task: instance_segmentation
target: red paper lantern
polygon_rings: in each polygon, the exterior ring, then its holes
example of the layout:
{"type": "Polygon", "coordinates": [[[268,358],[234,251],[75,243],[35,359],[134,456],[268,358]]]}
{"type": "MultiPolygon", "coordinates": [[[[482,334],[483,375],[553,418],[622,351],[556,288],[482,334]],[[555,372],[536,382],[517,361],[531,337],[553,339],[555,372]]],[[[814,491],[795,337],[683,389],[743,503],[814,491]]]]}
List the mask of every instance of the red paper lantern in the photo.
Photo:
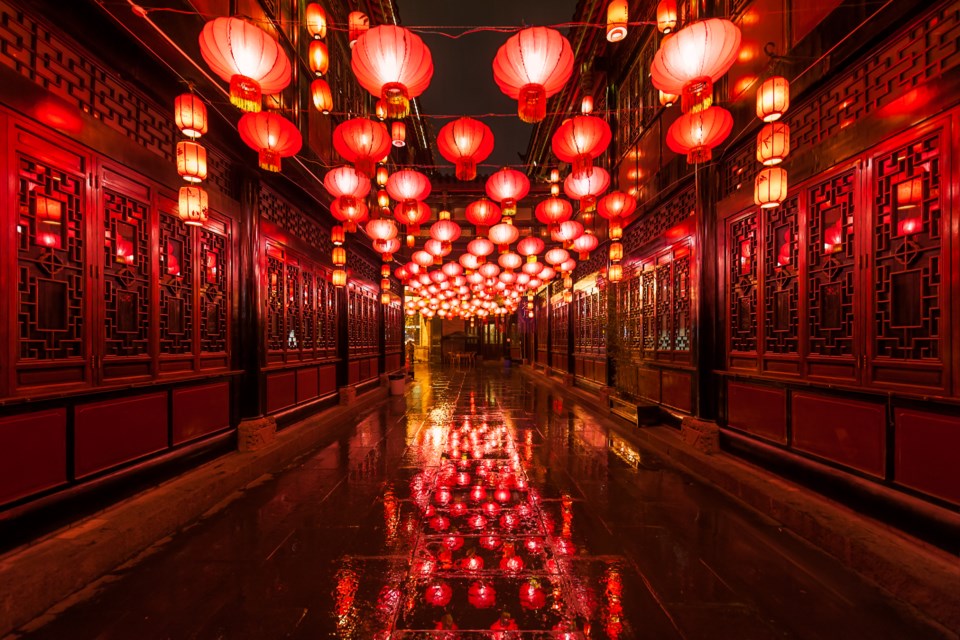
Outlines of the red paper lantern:
{"type": "Polygon", "coordinates": [[[596,236],[588,232],[580,235],[572,240],[572,249],[578,252],[580,260],[586,260],[589,258],[589,254],[597,248],[599,244],[599,241],[596,236]]]}
{"type": "Polygon", "coordinates": [[[176,150],[177,166],[179,175],[187,182],[196,183],[202,182],[207,176],[207,156],[206,149],[201,145],[192,141],[182,141],[177,144],[176,150]]]}
{"type": "Polygon", "coordinates": [[[500,569],[508,574],[518,574],[523,570],[524,566],[523,559],[517,555],[510,555],[502,558],[500,564],[500,569]]]}
{"type": "Polygon", "coordinates": [[[544,257],[546,262],[551,265],[561,265],[569,259],[569,253],[565,250],[561,248],[554,248],[546,252],[544,257]]]}
{"type": "Polygon", "coordinates": [[[538,221],[546,225],[551,229],[556,225],[563,221],[568,220],[573,217],[573,210],[572,205],[567,201],[556,197],[552,197],[540,202],[535,209],[535,215],[538,221]]]}
{"type": "Polygon", "coordinates": [[[330,208],[331,215],[336,219],[343,222],[344,231],[352,233],[356,232],[357,226],[368,218],[368,209],[366,205],[362,200],[358,200],[355,204],[347,206],[341,206],[339,199],[332,201],[330,208]]]}
{"type": "Polygon", "coordinates": [[[579,221],[569,220],[558,224],[551,232],[551,239],[555,242],[563,244],[567,244],[572,242],[584,234],[584,226],[579,221]]]}
{"type": "Polygon", "coordinates": [[[482,570],[484,566],[484,561],[482,557],[468,551],[468,555],[466,558],[462,559],[460,565],[463,570],[474,572],[482,570]]]}
{"type": "Polygon", "coordinates": [[[500,536],[493,534],[490,535],[480,536],[479,543],[482,548],[490,550],[493,550],[500,546],[502,543],[500,536]]]}
{"type": "Polygon", "coordinates": [[[764,165],[769,166],[780,164],[790,152],[790,130],[787,124],[780,122],[774,122],[765,125],[757,135],[757,160],[764,165]]]}
{"type": "Polygon", "coordinates": [[[676,28],[678,21],[677,0],[660,0],[657,6],[656,14],[658,30],[664,34],[669,34],[676,28]]]}
{"type": "Polygon", "coordinates": [[[485,124],[477,120],[466,117],[461,117],[443,126],[439,133],[437,141],[440,154],[447,160],[454,163],[456,168],[456,177],[460,180],[472,180],[476,178],[477,172],[477,164],[482,162],[492,153],[494,145],[494,137],[490,128],[485,124]]]}
{"type": "Polygon", "coordinates": [[[419,36],[404,28],[392,25],[382,25],[368,30],[358,38],[352,52],[352,68],[360,84],[377,98],[382,98],[387,108],[387,117],[395,119],[406,117],[409,113],[409,100],[418,96],[428,87],[433,74],[433,64],[430,52],[419,36]]]}
{"type": "Polygon", "coordinates": [[[569,79],[573,71],[574,55],[569,41],[558,31],[545,27],[531,27],[520,31],[509,39],[498,51],[493,63],[494,78],[503,93],[518,101],[518,116],[525,122],[540,122],[546,115],[546,99],[558,92],[569,79]]]}
{"type": "Polygon", "coordinates": [[[521,267],[524,262],[522,258],[517,254],[508,252],[501,255],[498,260],[499,265],[505,270],[512,271],[521,267]]]}
{"type": "Polygon", "coordinates": [[[597,198],[610,186],[610,177],[608,172],[602,168],[596,167],[588,176],[576,177],[572,174],[568,175],[564,182],[564,191],[567,196],[573,199],[579,199],[581,211],[587,211],[593,208],[597,198]]]}
{"type": "Polygon", "coordinates": [[[326,36],[327,28],[327,15],[324,9],[316,2],[308,3],[304,12],[304,23],[308,33],[311,37],[321,39],[326,36]]]}
{"type": "Polygon", "coordinates": [[[419,233],[420,225],[424,224],[430,219],[431,209],[425,202],[416,202],[411,206],[407,206],[401,203],[394,207],[394,217],[400,223],[405,225],[407,229],[407,233],[415,235],[419,233]]]}
{"type": "Polygon", "coordinates": [[[496,593],[493,587],[481,581],[475,581],[470,587],[468,591],[468,600],[471,605],[479,609],[486,609],[494,606],[496,602],[496,593]]]}
{"type": "Polygon", "coordinates": [[[457,223],[451,220],[439,220],[432,225],[430,229],[431,238],[441,243],[447,248],[461,236],[461,228],[457,223]]]}
{"type": "Polygon", "coordinates": [[[262,29],[238,18],[220,17],[206,23],[199,37],[201,55],[212,71],[230,84],[230,102],[244,111],[255,112],[261,111],[262,93],[272,94],[281,92],[291,81],[291,65],[288,57],[278,42],[262,29]]]}
{"type": "Polygon", "coordinates": [[[393,260],[393,254],[397,253],[401,248],[401,244],[400,240],[396,238],[385,240],[373,239],[373,246],[375,250],[382,255],[382,260],[385,262],[389,262],[393,260]]]}
{"type": "Polygon", "coordinates": [[[372,177],[377,163],[389,154],[391,143],[390,136],[384,124],[364,118],[353,118],[342,123],[335,128],[333,135],[333,145],[336,151],[348,162],[352,162],[357,170],[372,177]]]}
{"type": "Polygon", "coordinates": [[[519,595],[520,603],[523,608],[529,610],[538,610],[542,608],[546,605],[546,595],[544,591],[541,587],[539,581],[532,579],[523,583],[520,588],[519,595]]]}
{"type": "Polygon", "coordinates": [[[327,81],[321,78],[316,78],[311,84],[311,95],[314,106],[319,111],[324,114],[328,114],[333,108],[333,101],[331,89],[327,81]]]}
{"type": "Polygon", "coordinates": [[[490,176],[487,181],[485,187],[487,195],[493,200],[499,202],[503,208],[503,215],[513,217],[516,213],[516,203],[528,195],[530,188],[530,182],[526,175],[516,170],[505,167],[490,176]]]}
{"type": "Polygon", "coordinates": [[[367,15],[359,11],[353,11],[348,14],[348,37],[350,49],[354,48],[359,38],[369,30],[369,19],[367,15]]]}
{"type": "Polygon", "coordinates": [[[369,178],[363,174],[358,172],[352,166],[341,166],[330,170],[324,177],[324,186],[331,196],[338,199],[338,206],[343,214],[346,209],[358,207],[361,200],[367,196],[371,187],[369,178]]]}
{"type": "Polygon", "coordinates": [[[391,137],[392,145],[399,148],[406,146],[406,127],[404,122],[400,121],[392,122],[391,129],[391,137]]]}
{"type": "Polygon", "coordinates": [[[501,220],[501,211],[499,207],[489,200],[484,198],[479,200],[474,201],[467,205],[465,213],[467,221],[475,226],[478,235],[486,232],[489,227],[497,223],[501,220]]]}
{"type": "Polygon", "coordinates": [[[445,531],[450,528],[450,523],[449,519],[442,515],[437,514],[431,518],[429,524],[431,528],[435,531],[440,532],[445,531]]]}
{"type": "Polygon", "coordinates": [[[609,220],[613,220],[626,217],[633,213],[636,208],[637,202],[635,197],[629,194],[614,190],[599,200],[597,204],[597,213],[602,217],[609,220]]]}
{"type": "Polygon", "coordinates": [[[467,246],[468,252],[478,257],[482,258],[489,255],[494,251],[495,247],[492,242],[484,238],[476,238],[469,242],[467,246]]]}
{"type": "Polygon", "coordinates": [[[381,218],[372,220],[366,224],[365,229],[369,237],[374,240],[379,240],[383,241],[396,239],[398,232],[397,226],[393,220],[381,218]]]}
{"type": "Polygon", "coordinates": [[[491,227],[488,236],[490,241],[498,246],[498,250],[502,253],[506,252],[511,244],[519,238],[519,231],[514,225],[505,223],[500,223],[491,227]]]}
{"type": "Polygon", "coordinates": [[[552,148],[557,158],[572,165],[572,175],[579,178],[589,176],[593,170],[592,161],[604,153],[612,139],[612,133],[608,124],[601,118],[589,115],[579,115],[564,121],[554,134],[552,140],[552,148]]]}
{"type": "Polygon", "coordinates": [[[259,156],[259,166],[263,169],[274,172],[280,171],[281,165],[281,158],[296,155],[302,147],[302,136],[296,126],[289,120],[274,112],[246,113],[238,122],[238,131],[243,142],[258,152],[259,156]]]}
{"type": "Polygon", "coordinates": [[[722,143],[731,133],[733,125],[733,118],[727,110],[720,107],[710,107],[702,111],[686,113],[677,118],[669,128],[666,139],[668,147],[676,153],[687,155],[687,162],[691,164],[707,161],[712,157],[712,149],[722,143]]]}
{"type": "Polygon", "coordinates": [[[534,236],[530,236],[521,240],[520,241],[517,246],[517,251],[520,255],[525,256],[528,262],[536,262],[536,256],[545,249],[545,244],[541,239],[534,236]]]}
{"type": "Polygon", "coordinates": [[[425,600],[433,606],[440,607],[446,606],[450,601],[452,597],[452,588],[444,581],[437,580],[431,583],[426,587],[425,594],[425,600]]]}
{"type": "Polygon", "coordinates": [[[789,107],[789,82],[786,78],[779,76],[773,76],[764,81],[757,90],[756,103],[756,112],[758,117],[765,122],[772,122],[780,119],[789,107]]]}
{"type": "Polygon", "coordinates": [[[178,210],[180,220],[186,225],[201,226],[207,219],[207,215],[209,206],[208,196],[205,190],[199,187],[192,186],[190,187],[181,187],[179,191],[178,210]]]}
{"type": "Polygon", "coordinates": [[[318,76],[326,75],[329,67],[329,52],[326,43],[320,40],[314,40],[309,43],[308,52],[308,60],[311,71],[318,76]]]}
{"type": "Polygon", "coordinates": [[[468,518],[468,524],[474,529],[479,531],[485,528],[487,524],[487,519],[481,514],[477,513],[468,518]]]}
{"type": "Polygon", "coordinates": [[[403,204],[409,205],[426,199],[431,193],[431,184],[426,175],[414,170],[406,169],[395,172],[389,176],[386,186],[387,191],[391,198],[403,204]]]}
{"type": "Polygon", "coordinates": [[[423,250],[420,250],[413,253],[411,257],[414,263],[424,268],[427,268],[433,265],[434,260],[434,256],[428,252],[423,250]]]}
{"type": "Polygon", "coordinates": [[[772,208],[777,206],[785,200],[787,195],[787,171],[779,167],[770,167],[760,171],[755,180],[755,193],[754,197],[755,203],[762,208],[772,208]]]}
{"type": "Polygon", "coordinates": [[[629,4],[628,0],[611,0],[607,8],[606,38],[609,42],[613,43],[621,41],[626,37],[628,31],[629,13],[629,4]]]}
{"type": "Polygon", "coordinates": [[[741,39],[740,29],[729,20],[716,18],[691,23],[664,41],[655,55],[651,68],[651,76],[654,86],[664,92],[683,96],[688,103],[683,110],[688,111],[698,104],[708,106],[712,98],[712,84],[726,73],[736,60],[739,52],[741,39]]]}
{"type": "Polygon", "coordinates": [[[184,136],[195,139],[208,132],[208,119],[206,106],[199,97],[192,93],[186,93],[176,97],[174,101],[175,123],[184,136]]]}

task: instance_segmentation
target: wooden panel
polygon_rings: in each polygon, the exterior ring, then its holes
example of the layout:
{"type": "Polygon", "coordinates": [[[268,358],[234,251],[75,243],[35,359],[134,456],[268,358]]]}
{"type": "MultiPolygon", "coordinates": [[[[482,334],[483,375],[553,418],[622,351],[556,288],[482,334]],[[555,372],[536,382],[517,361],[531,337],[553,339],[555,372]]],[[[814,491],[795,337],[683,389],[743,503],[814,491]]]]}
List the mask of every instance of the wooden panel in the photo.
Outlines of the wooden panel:
{"type": "Polygon", "coordinates": [[[322,395],[327,395],[337,392],[336,369],[335,365],[326,365],[319,368],[319,393],[322,395]]]}
{"type": "Polygon", "coordinates": [[[228,382],[217,383],[181,388],[173,390],[173,419],[172,432],[174,445],[189,441],[230,426],[230,386],[228,382]]]}
{"type": "Polygon", "coordinates": [[[317,367],[308,367],[297,371],[296,396],[297,403],[306,402],[319,396],[319,372],[317,367]]]}
{"type": "Polygon", "coordinates": [[[661,403],[690,414],[692,407],[692,377],[689,372],[664,369],[661,373],[661,403]]]}
{"type": "Polygon", "coordinates": [[[168,423],[167,394],[160,392],[119,400],[112,400],[76,406],[74,427],[75,441],[74,453],[76,476],[80,477],[118,465],[166,448],[168,423]]]}
{"type": "Polygon", "coordinates": [[[660,373],[658,369],[640,367],[637,373],[638,379],[638,392],[641,397],[659,403],[661,400],[661,386],[660,373]]]}
{"type": "Polygon", "coordinates": [[[792,397],[793,444],[796,448],[879,477],[883,476],[885,453],[885,413],[883,405],[824,396],[798,391],[792,397]]]}
{"type": "Polygon", "coordinates": [[[755,435],[784,444],[787,442],[786,420],[787,416],[786,401],[786,392],[782,389],[730,381],[727,385],[727,422],[728,426],[743,430],[755,435]]]}
{"type": "Polygon", "coordinates": [[[267,374],[266,387],[266,392],[267,396],[266,401],[267,412],[272,413],[294,405],[296,401],[296,374],[292,371],[285,371],[267,374]]]}
{"type": "Polygon", "coordinates": [[[361,380],[360,371],[360,361],[351,361],[348,365],[348,383],[352,385],[357,383],[361,380]]]}
{"type": "Polygon", "coordinates": [[[397,370],[401,368],[401,354],[398,353],[394,354],[390,354],[386,355],[385,360],[385,368],[386,372],[392,372],[397,370]]]}
{"type": "Polygon", "coordinates": [[[895,411],[895,453],[895,479],[899,483],[960,505],[960,467],[957,463],[957,454],[960,450],[960,418],[904,409],[895,411]]]}
{"type": "Polygon", "coordinates": [[[0,504],[56,486],[66,481],[66,409],[57,409],[0,419],[0,504]]]}

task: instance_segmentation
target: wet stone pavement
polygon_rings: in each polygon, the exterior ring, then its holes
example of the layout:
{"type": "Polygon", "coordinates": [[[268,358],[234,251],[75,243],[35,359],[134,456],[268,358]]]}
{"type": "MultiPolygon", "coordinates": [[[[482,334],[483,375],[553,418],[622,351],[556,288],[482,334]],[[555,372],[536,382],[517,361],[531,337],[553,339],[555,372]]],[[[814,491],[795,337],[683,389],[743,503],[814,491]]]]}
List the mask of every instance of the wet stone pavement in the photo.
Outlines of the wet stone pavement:
{"type": "Polygon", "coordinates": [[[137,562],[108,576],[94,594],[23,636],[41,638],[353,638],[357,639],[708,638],[833,638],[910,639],[938,637],[893,602],[765,518],[633,444],[620,430],[509,370],[488,365],[474,369],[420,368],[405,397],[360,405],[357,416],[332,434],[329,444],[300,458],[137,562]]]}

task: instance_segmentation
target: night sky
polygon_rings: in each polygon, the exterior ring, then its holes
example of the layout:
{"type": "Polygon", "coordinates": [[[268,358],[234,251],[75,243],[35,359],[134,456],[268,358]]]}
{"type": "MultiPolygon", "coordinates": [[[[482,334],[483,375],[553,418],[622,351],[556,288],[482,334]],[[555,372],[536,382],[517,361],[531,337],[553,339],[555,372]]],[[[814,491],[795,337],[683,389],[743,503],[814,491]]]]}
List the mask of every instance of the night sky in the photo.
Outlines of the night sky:
{"type": "MultiPolygon", "coordinates": [[[[524,123],[516,116],[516,103],[501,92],[493,79],[492,62],[497,50],[512,33],[487,32],[465,35],[458,39],[418,32],[432,52],[435,70],[430,86],[420,98],[421,107],[432,130],[434,146],[438,129],[451,120],[430,118],[430,114],[474,115],[488,113],[511,113],[514,117],[484,118],[484,122],[494,131],[495,150],[485,163],[499,166],[521,162],[535,125],[524,123]]],[[[578,2],[571,0],[398,0],[400,24],[409,27],[432,26],[495,26],[516,25],[537,26],[570,22],[578,2]]],[[[480,173],[489,174],[494,167],[480,166],[480,173]]],[[[434,147],[436,162],[447,164],[434,147]]],[[[454,173],[450,164],[447,173],[454,173]]]]}

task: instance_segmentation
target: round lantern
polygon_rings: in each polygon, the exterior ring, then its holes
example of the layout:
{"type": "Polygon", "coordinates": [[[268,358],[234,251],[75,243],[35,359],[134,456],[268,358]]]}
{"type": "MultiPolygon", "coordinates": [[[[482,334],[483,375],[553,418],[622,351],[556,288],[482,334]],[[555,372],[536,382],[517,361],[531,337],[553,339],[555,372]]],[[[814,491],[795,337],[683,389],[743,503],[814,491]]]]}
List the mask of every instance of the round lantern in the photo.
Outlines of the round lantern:
{"type": "Polygon", "coordinates": [[[448,246],[459,238],[461,234],[461,228],[457,223],[451,220],[439,220],[432,225],[430,229],[430,237],[448,246]]]}
{"type": "Polygon", "coordinates": [[[396,238],[386,240],[376,239],[373,240],[373,246],[374,250],[381,254],[383,262],[391,262],[393,259],[393,255],[400,250],[401,246],[400,240],[396,238]]]}
{"type": "Polygon", "coordinates": [[[596,167],[590,174],[580,177],[576,177],[572,174],[568,175],[564,182],[564,191],[567,196],[573,199],[579,199],[581,211],[588,211],[592,210],[598,196],[604,192],[610,186],[610,177],[608,172],[602,168],[596,167]]]}
{"type": "Polygon", "coordinates": [[[425,595],[425,599],[430,605],[438,607],[444,607],[449,603],[452,597],[452,589],[446,582],[437,580],[431,583],[426,588],[425,595]]]}
{"type": "Polygon", "coordinates": [[[572,205],[567,201],[556,197],[552,197],[540,202],[537,206],[535,212],[536,219],[543,224],[547,225],[549,229],[562,222],[573,217],[573,210],[572,205]]]}
{"type": "Polygon", "coordinates": [[[177,144],[176,151],[178,173],[186,182],[197,183],[202,182],[207,176],[207,156],[206,149],[201,145],[192,141],[182,141],[177,144]]]}
{"type": "Polygon", "coordinates": [[[659,101],[661,105],[668,108],[673,106],[679,97],[678,95],[658,90],[659,96],[659,101]]]}
{"type": "Polygon", "coordinates": [[[391,198],[399,202],[403,205],[413,205],[417,202],[425,200],[431,193],[431,184],[426,175],[415,170],[405,169],[391,173],[387,181],[386,189],[391,198]]]}
{"type": "Polygon", "coordinates": [[[414,262],[424,268],[427,268],[433,265],[434,261],[434,256],[428,252],[423,250],[415,251],[411,257],[414,262]]]}
{"type": "Polygon", "coordinates": [[[503,209],[503,215],[510,217],[516,215],[516,203],[528,195],[530,188],[530,182],[526,175],[519,171],[505,167],[490,176],[487,180],[485,187],[487,195],[492,199],[500,203],[503,209]]]}
{"type": "Polygon", "coordinates": [[[494,78],[503,93],[518,101],[518,116],[525,122],[533,123],[543,120],[546,115],[546,99],[558,92],[569,79],[573,71],[574,55],[570,43],[559,31],[545,27],[530,27],[510,37],[498,51],[493,63],[494,78]]]}
{"type": "Polygon", "coordinates": [[[536,256],[545,249],[545,244],[541,239],[534,236],[530,236],[520,241],[517,246],[517,251],[520,255],[525,256],[528,262],[536,262],[536,256]]]}
{"type": "Polygon", "coordinates": [[[565,121],[554,134],[552,140],[552,148],[557,158],[572,165],[572,175],[578,178],[589,176],[593,170],[592,161],[606,151],[612,139],[612,133],[610,127],[602,118],[588,115],[578,115],[565,121]]]}
{"type": "Polygon", "coordinates": [[[281,170],[281,158],[295,155],[300,151],[302,144],[302,136],[296,126],[289,120],[274,112],[246,113],[238,122],[238,131],[243,142],[258,152],[260,168],[268,171],[277,172],[281,170]]]}
{"type": "Polygon", "coordinates": [[[304,21],[307,32],[311,37],[320,39],[325,38],[327,30],[327,16],[325,11],[317,2],[312,2],[306,5],[304,13],[304,21]]]}
{"type": "Polygon", "coordinates": [[[400,121],[392,122],[391,129],[391,137],[392,145],[399,148],[406,146],[406,127],[404,122],[400,121]]]}
{"type": "Polygon", "coordinates": [[[458,180],[472,180],[476,178],[477,172],[477,164],[482,162],[492,153],[494,145],[494,137],[490,128],[485,124],[472,118],[461,117],[443,126],[439,133],[437,141],[440,154],[447,160],[454,163],[456,168],[456,176],[458,180]]]}
{"type": "Polygon", "coordinates": [[[537,279],[542,281],[547,282],[551,280],[556,276],[556,272],[554,268],[545,266],[536,274],[537,279]]]}
{"type": "Polygon", "coordinates": [[[355,233],[358,225],[368,218],[368,209],[365,203],[361,200],[347,200],[347,206],[341,206],[340,199],[336,199],[331,203],[330,208],[331,215],[337,220],[343,222],[343,228],[346,232],[355,233]]]}
{"type": "Polygon", "coordinates": [[[504,270],[512,271],[521,267],[524,261],[520,256],[514,253],[507,252],[499,256],[498,263],[504,270]]]}
{"type": "Polygon", "coordinates": [[[467,221],[476,226],[476,234],[485,234],[488,228],[501,220],[501,209],[495,204],[483,197],[482,199],[474,201],[467,205],[465,213],[467,221]]]}
{"type": "Polygon", "coordinates": [[[213,72],[230,84],[230,102],[244,111],[260,112],[262,94],[280,93],[291,81],[291,64],[285,52],[278,42],[262,29],[239,18],[220,17],[206,23],[199,37],[201,55],[213,72]]]}
{"type": "Polygon", "coordinates": [[[651,68],[651,78],[655,87],[667,93],[682,95],[685,102],[684,112],[697,109],[698,105],[709,106],[712,99],[712,84],[727,72],[736,60],[740,48],[741,34],[738,27],[726,19],[713,18],[692,23],[664,41],[655,55],[651,68]]]}
{"type": "Polygon", "coordinates": [[[580,222],[572,220],[568,220],[557,225],[551,232],[551,239],[556,243],[567,244],[584,234],[584,227],[580,222]]]}
{"type": "Polygon", "coordinates": [[[626,37],[628,28],[629,14],[629,4],[628,0],[611,0],[607,8],[606,39],[613,43],[621,41],[626,37]]]}
{"type": "Polygon", "coordinates": [[[430,52],[419,36],[404,28],[392,25],[381,25],[368,30],[358,38],[352,53],[352,68],[360,84],[377,98],[383,99],[387,109],[387,117],[394,119],[406,117],[410,113],[409,100],[418,96],[428,87],[433,74],[433,64],[430,52]]]}
{"type": "Polygon", "coordinates": [[[496,244],[500,253],[504,253],[508,250],[509,246],[519,238],[519,231],[514,225],[505,223],[500,223],[491,227],[488,236],[490,241],[496,244]]]}
{"type": "Polygon", "coordinates": [[[331,89],[327,81],[321,78],[317,78],[311,84],[311,95],[314,106],[319,111],[324,114],[328,114],[333,108],[333,101],[331,89]]]}
{"type": "Polygon", "coordinates": [[[608,267],[607,272],[607,277],[608,281],[614,283],[618,282],[622,280],[623,270],[622,265],[618,264],[613,264],[608,267]]]}
{"type": "Polygon", "coordinates": [[[384,124],[364,118],[353,118],[342,123],[335,128],[333,135],[333,145],[335,150],[346,160],[353,163],[357,170],[369,176],[373,176],[376,164],[389,153],[391,142],[390,136],[384,124]]]}
{"type": "Polygon", "coordinates": [[[770,167],[760,171],[755,180],[754,202],[762,208],[774,208],[784,201],[787,195],[787,172],[782,167],[770,167]]]}
{"type": "Polygon", "coordinates": [[[491,254],[495,248],[493,243],[485,238],[476,238],[467,244],[467,249],[469,253],[481,258],[491,254]]]}
{"type": "Polygon", "coordinates": [[[312,72],[318,76],[325,76],[329,67],[329,54],[327,46],[322,40],[314,40],[310,42],[308,49],[308,61],[312,72]]]}
{"type": "Polygon", "coordinates": [[[561,248],[554,248],[546,252],[544,258],[547,263],[554,266],[562,264],[569,259],[569,253],[565,250],[561,248]]]}
{"type": "Polygon", "coordinates": [[[772,122],[780,119],[789,107],[789,82],[785,77],[775,76],[764,81],[757,90],[756,103],[756,112],[758,117],[765,122],[772,122]]]}
{"type": "MultiPolygon", "coordinates": [[[[444,274],[451,278],[454,278],[462,274],[463,268],[458,264],[454,262],[450,262],[443,265],[442,270],[444,274]]],[[[464,477],[458,474],[458,484],[461,484],[460,480],[464,477]]],[[[469,473],[465,476],[469,479],[469,473]]],[[[468,483],[463,483],[463,485],[470,484],[468,483]]]]}
{"type": "Polygon", "coordinates": [[[668,147],[676,153],[687,155],[687,162],[691,164],[707,161],[712,158],[712,149],[722,143],[728,136],[732,130],[733,122],[732,116],[727,110],[720,107],[710,107],[702,111],[686,113],[677,118],[670,127],[667,133],[666,139],[668,147]]]}
{"type": "Polygon", "coordinates": [[[209,206],[208,196],[205,190],[199,187],[192,186],[190,187],[181,187],[179,191],[178,211],[181,221],[185,224],[195,226],[201,226],[207,219],[207,214],[209,206]]]}
{"type": "Polygon", "coordinates": [[[479,273],[486,278],[494,278],[500,273],[500,269],[495,263],[488,262],[480,266],[479,273]]]}
{"type": "Polygon", "coordinates": [[[496,602],[496,594],[495,590],[492,586],[480,581],[476,581],[470,587],[468,591],[468,600],[473,607],[480,609],[486,609],[494,606],[496,602]]]}
{"type": "Polygon", "coordinates": [[[200,137],[208,131],[208,119],[206,107],[200,98],[191,92],[176,97],[174,101],[175,122],[180,131],[187,137],[195,139],[200,137]]]}
{"type": "Polygon", "coordinates": [[[394,207],[394,216],[397,221],[406,226],[407,233],[412,235],[408,239],[408,246],[412,246],[411,242],[412,236],[418,234],[420,226],[429,220],[431,212],[430,207],[424,202],[420,201],[408,206],[401,203],[394,207]]]}
{"type": "Polygon", "coordinates": [[[613,191],[606,195],[597,202],[597,212],[603,218],[611,220],[627,217],[636,209],[637,201],[633,196],[623,192],[617,191],[613,191]]]}
{"type": "Polygon", "coordinates": [[[589,258],[589,254],[597,248],[599,244],[599,241],[596,236],[591,233],[584,233],[572,240],[572,249],[578,252],[580,260],[585,260],[589,258]]]}
{"type": "Polygon", "coordinates": [[[354,48],[360,37],[369,30],[369,19],[367,15],[359,11],[353,11],[348,14],[348,38],[350,49],[354,48]]]}
{"type": "Polygon", "coordinates": [[[789,126],[781,122],[773,122],[765,125],[757,135],[757,160],[764,165],[769,166],[780,164],[790,152],[790,133],[789,126]]]}
{"type": "Polygon", "coordinates": [[[330,170],[324,177],[324,186],[333,197],[338,199],[338,206],[343,214],[347,208],[357,208],[361,199],[365,198],[370,190],[370,180],[364,174],[357,172],[352,166],[341,166],[330,170]]]}
{"type": "Polygon", "coordinates": [[[660,0],[657,6],[656,14],[657,20],[657,26],[659,31],[664,34],[669,34],[676,28],[678,21],[677,3],[676,0],[660,0]]]}
{"type": "Polygon", "coordinates": [[[465,269],[470,270],[476,270],[480,265],[479,259],[473,254],[468,252],[460,255],[458,259],[459,264],[465,269]]]}
{"type": "Polygon", "coordinates": [[[365,229],[369,237],[374,240],[385,241],[395,239],[398,234],[398,230],[394,221],[389,219],[382,218],[372,220],[367,223],[365,229]]]}

